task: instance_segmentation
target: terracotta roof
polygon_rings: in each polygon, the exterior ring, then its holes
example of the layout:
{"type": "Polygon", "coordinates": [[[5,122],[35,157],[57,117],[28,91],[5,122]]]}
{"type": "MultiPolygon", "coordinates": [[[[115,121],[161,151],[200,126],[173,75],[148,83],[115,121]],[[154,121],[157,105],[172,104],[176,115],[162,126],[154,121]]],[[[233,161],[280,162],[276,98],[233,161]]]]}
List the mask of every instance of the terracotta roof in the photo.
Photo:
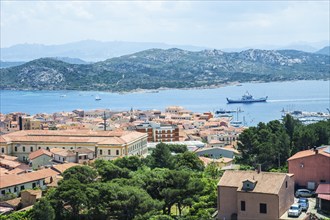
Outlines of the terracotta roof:
{"type": "Polygon", "coordinates": [[[18,157],[14,156],[5,155],[1,155],[0,158],[2,158],[8,160],[14,161],[18,161],[18,157]]]}
{"type": "Polygon", "coordinates": [[[36,197],[36,199],[40,199],[42,196],[42,191],[39,189],[34,190],[32,189],[26,189],[28,190],[23,190],[29,193],[31,195],[35,195],[36,197]]]}
{"type": "Polygon", "coordinates": [[[14,168],[16,169],[13,169],[9,171],[6,172],[6,174],[11,175],[9,174],[14,174],[18,175],[24,173],[25,173],[25,169],[18,168],[14,168]]]}
{"type": "Polygon", "coordinates": [[[243,183],[244,180],[252,180],[257,181],[257,183],[255,187],[251,192],[261,193],[274,194],[278,194],[281,187],[287,176],[289,176],[289,175],[285,173],[281,173],[263,172],[258,173],[254,171],[227,170],[223,175],[220,180],[218,184],[218,186],[223,187],[236,187],[238,191],[242,191],[243,183]]]}
{"type": "Polygon", "coordinates": [[[330,184],[319,184],[315,193],[318,194],[330,194],[330,184]]]}
{"type": "Polygon", "coordinates": [[[0,166],[3,166],[11,168],[15,168],[21,165],[21,163],[17,161],[14,161],[0,158],[0,166]]]}
{"type": "Polygon", "coordinates": [[[7,143],[7,142],[1,135],[0,138],[0,143],[7,143]]]}
{"type": "Polygon", "coordinates": [[[6,204],[10,205],[10,206],[15,208],[20,204],[21,200],[21,198],[15,198],[13,199],[0,202],[0,204],[6,204]]]}
{"type": "Polygon", "coordinates": [[[12,174],[8,175],[5,176],[5,178],[1,178],[0,181],[0,187],[1,189],[4,188],[17,185],[42,179],[44,179],[47,177],[59,175],[57,174],[59,173],[51,169],[42,169],[44,170],[39,170],[37,171],[19,175],[12,174]]]}
{"type": "Polygon", "coordinates": [[[39,149],[39,150],[32,152],[29,154],[29,159],[32,160],[38,157],[44,155],[48,155],[46,156],[52,157],[52,153],[49,151],[43,149],[39,149]]]}
{"type": "Polygon", "coordinates": [[[147,134],[142,133],[134,131],[124,131],[120,130],[112,131],[101,131],[79,130],[24,130],[2,135],[2,136],[8,143],[9,141],[16,142],[40,142],[63,143],[89,143],[94,145],[97,144],[127,144],[132,141],[136,140],[138,138],[147,137],[147,134]]]}
{"type": "Polygon", "coordinates": [[[321,199],[330,201],[330,194],[319,194],[317,197],[321,199]]]}
{"type": "Polygon", "coordinates": [[[64,164],[60,164],[52,166],[52,169],[62,174],[64,171],[74,166],[81,166],[80,164],[74,163],[62,163],[64,164]]]}
{"type": "MultiPolygon", "coordinates": [[[[298,152],[289,158],[288,161],[291,160],[292,160],[305,157],[316,155],[316,152],[312,149],[308,150],[306,150],[298,152]]],[[[326,157],[330,157],[330,146],[325,146],[317,148],[318,152],[318,154],[320,154],[326,156],[326,157]]]]}

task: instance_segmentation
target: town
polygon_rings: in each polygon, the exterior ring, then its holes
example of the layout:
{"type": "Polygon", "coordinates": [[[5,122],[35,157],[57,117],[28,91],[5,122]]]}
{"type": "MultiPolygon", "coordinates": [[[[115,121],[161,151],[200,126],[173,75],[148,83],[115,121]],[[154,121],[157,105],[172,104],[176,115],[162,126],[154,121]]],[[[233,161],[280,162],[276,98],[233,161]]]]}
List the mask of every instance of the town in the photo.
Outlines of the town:
{"type": "MultiPolygon", "coordinates": [[[[286,165],[281,166],[279,158],[279,170],[275,171],[254,163],[254,167],[243,161],[246,153],[243,147],[245,133],[249,128],[233,123],[231,115],[218,115],[210,112],[196,113],[179,106],[170,106],[163,110],[142,110],[112,111],[108,109],[88,110],[77,109],[69,112],[30,115],[18,112],[0,115],[0,127],[1,131],[0,142],[0,213],[5,216],[33,211],[33,205],[49,194],[48,191],[63,185],[66,180],[67,173],[82,172],[85,166],[98,171],[101,179],[106,178],[104,167],[111,166],[105,161],[112,161],[120,170],[134,164],[133,159],[123,167],[118,165],[127,163],[126,158],[134,158],[152,168],[176,168],[181,165],[192,170],[213,170],[210,175],[216,184],[213,189],[217,198],[205,219],[284,219],[294,216],[304,219],[312,214],[316,219],[329,216],[330,206],[330,146],[328,142],[316,147],[302,149],[285,159],[286,165]],[[297,202],[297,197],[314,197],[306,200],[300,199],[298,210],[291,210],[297,202]],[[167,147],[173,153],[165,158],[167,147]],[[164,156],[164,162],[156,162],[164,156]],[[181,154],[191,159],[182,159],[181,154]],[[178,161],[169,163],[174,158],[178,161]]],[[[183,201],[170,203],[163,208],[163,214],[174,215],[171,206],[178,208],[180,217],[183,211],[190,213],[192,207],[183,209],[183,201]]],[[[65,211],[77,212],[73,218],[83,217],[83,208],[79,211],[65,199],[65,211]]],[[[132,219],[137,216],[125,217],[114,216],[115,219],[132,219]]],[[[276,161],[279,153],[274,152],[276,161]]],[[[329,142],[329,130],[326,137],[329,142]]]]}

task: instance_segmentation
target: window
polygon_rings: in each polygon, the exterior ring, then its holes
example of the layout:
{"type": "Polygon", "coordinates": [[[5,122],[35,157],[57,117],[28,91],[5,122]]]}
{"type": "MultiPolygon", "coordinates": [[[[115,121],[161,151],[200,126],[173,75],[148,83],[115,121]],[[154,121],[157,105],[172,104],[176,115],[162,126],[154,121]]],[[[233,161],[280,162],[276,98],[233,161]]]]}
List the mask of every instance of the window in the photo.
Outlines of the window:
{"type": "Polygon", "coordinates": [[[24,190],[25,189],[24,185],[20,187],[20,190],[24,190]]]}
{"type": "Polygon", "coordinates": [[[25,152],[25,146],[22,147],[23,152],[25,152]]]}
{"type": "Polygon", "coordinates": [[[119,150],[116,150],[116,155],[119,155],[119,150]]]}
{"type": "Polygon", "coordinates": [[[1,152],[4,153],[4,148],[1,148],[1,152]]]}
{"type": "Polygon", "coordinates": [[[14,192],[17,192],[17,187],[14,187],[14,192]]]}
{"type": "Polygon", "coordinates": [[[288,182],[286,180],[285,185],[286,183],[286,188],[288,188],[288,182]]]}
{"type": "Polygon", "coordinates": [[[102,150],[99,150],[99,154],[102,155],[103,151],[102,153],[102,150]]]}
{"type": "Polygon", "coordinates": [[[41,149],[41,147],[38,147],[38,149],[41,149]]]}
{"type": "Polygon", "coordinates": [[[32,153],[33,151],[33,147],[31,145],[30,150],[32,153]]]}
{"type": "Polygon", "coordinates": [[[33,183],[32,186],[32,188],[35,188],[36,187],[36,183],[33,183]]]}
{"type": "Polygon", "coordinates": [[[108,150],[108,155],[111,155],[111,150],[108,150]]]}
{"type": "Polygon", "coordinates": [[[246,203],[245,205],[245,201],[241,201],[241,211],[245,211],[246,210],[245,207],[246,203]]]}
{"type": "Polygon", "coordinates": [[[17,147],[16,145],[14,150],[15,150],[16,153],[17,151],[17,147]]]}
{"type": "Polygon", "coordinates": [[[49,150],[49,147],[46,147],[46,150],[49,150]]]}
{"type": "Polygon", "coordinates": [[[263,203],[260,203],[260,213],[262,213],[266,214],[267,212],[267,204],[263,203]]]}
{"type": "Polygon", "coordinates": [[[3,195],[5,195],[5,190],[2,190],[1,193],[3,195]]]}

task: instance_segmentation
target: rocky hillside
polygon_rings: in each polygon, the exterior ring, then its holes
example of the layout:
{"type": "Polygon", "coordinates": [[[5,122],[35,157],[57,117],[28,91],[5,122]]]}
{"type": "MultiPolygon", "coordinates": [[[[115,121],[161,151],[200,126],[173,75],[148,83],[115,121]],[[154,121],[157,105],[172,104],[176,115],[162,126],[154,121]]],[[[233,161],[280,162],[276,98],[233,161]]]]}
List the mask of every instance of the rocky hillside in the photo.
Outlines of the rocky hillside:
{"type": "Polygon", "coordinates": [[[328,47],[325,47],[314,53],[321,54],[322,54],[330,56],[330,46],[326,46],[328,47]]]}
{"type": "Polygon", "coordinates": [[[212,86],[216,86],[233,82],[270,81],[276,81],[304,79],[329,79],[329,56],[290,50],[281,50],[277,51],[252,49],[240,52],[226,53],[219,50],[206,50],[195,52],[172,48],[167,50],[152,49],[96,63],[83,65],[65,63],[61,61],[49,58],[38,59],[19,66],[0,70],[1,82],[0,89],[27,89],[60,90],[64,89],[77,90],[129,91],[137,89],[157,89],[162,87],[173,88],[186,88],[212,86]]]}

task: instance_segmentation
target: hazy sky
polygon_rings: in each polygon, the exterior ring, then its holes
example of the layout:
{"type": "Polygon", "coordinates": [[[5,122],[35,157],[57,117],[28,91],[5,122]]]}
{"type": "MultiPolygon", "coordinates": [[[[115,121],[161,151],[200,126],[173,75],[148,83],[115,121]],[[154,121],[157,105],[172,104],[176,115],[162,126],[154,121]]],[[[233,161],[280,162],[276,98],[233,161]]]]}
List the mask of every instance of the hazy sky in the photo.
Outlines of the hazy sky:
{"type": "Polygon", "coordinates": [[[46,1],[11,1],[1,0],[1,47],[6,47],[20,43],[60,44],[89,39],[108,41],[162,42],[172,44],[183,44],[219,48],[242,47],[265,44],[276,45],[285,45],[295,42],[315,42],[329,40],[330,36],[329,28],[330,24],[329,19],[329,0],[323,1],[214,1],[46,1]]]}

